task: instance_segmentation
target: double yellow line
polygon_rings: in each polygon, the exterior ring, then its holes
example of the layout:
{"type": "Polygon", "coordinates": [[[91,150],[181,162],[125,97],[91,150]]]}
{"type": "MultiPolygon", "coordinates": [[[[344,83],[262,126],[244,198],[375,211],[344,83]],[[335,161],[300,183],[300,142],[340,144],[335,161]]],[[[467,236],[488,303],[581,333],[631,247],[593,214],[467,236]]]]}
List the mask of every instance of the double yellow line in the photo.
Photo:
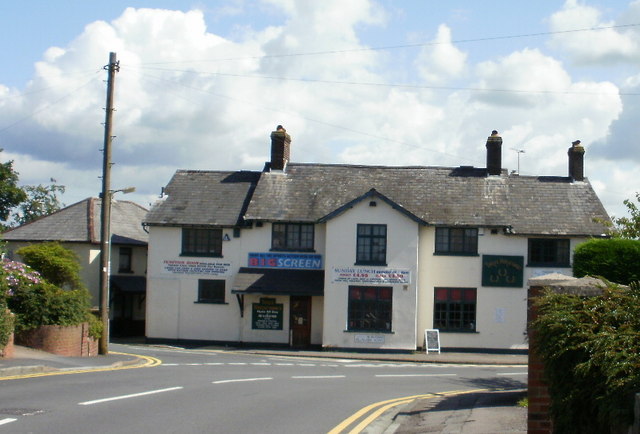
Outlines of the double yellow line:
{"type": "Polygon", "coordinates": [[[409,396],[375,403],[363,408],[343,421],[327,434],[357,434],[361,432],[385,412],[391,408],[409,403],[415,400],[423,400],[449,396],[488,391],[492,389],[473,389],[475,390],[455,391],[451,391],[438,393],[409,396]],[[362,417],[362,420],[354,427],[351,430],[347,431],[348,428],[358,422],[362,417]]]}
{"type": "Polygon", "coordinates": [[[94,368],[75,369],[71,370],[57,371],[43,372],[0,377],[0,381],[20,379],[42,377],[47,376],[66,375],[93,372],[99,372],[120,370],[153,367],[162,364],[161,360],[154,357],[142,355],[116,352],[109,352],[112,354],[125,355],[135,357],[144,361],[143,363],[128,364],[116,366],[110,366],[94,368]]]}

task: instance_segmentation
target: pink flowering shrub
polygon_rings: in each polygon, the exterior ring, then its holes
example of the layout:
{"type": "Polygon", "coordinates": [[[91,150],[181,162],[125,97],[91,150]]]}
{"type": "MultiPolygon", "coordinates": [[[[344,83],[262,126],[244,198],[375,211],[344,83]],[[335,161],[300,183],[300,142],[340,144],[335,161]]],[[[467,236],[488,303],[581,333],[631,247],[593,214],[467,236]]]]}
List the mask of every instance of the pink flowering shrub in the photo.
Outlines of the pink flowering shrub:
{"type": "Polygon", "coordinates": [[[3,259],[1,263],[2,268],[1,272],[3,279],[1,287],[4,296],[12,295],[16,289],[22,286],[30,286],[41,283],[42,279],[40,274],[24,263],[3,259]]]}

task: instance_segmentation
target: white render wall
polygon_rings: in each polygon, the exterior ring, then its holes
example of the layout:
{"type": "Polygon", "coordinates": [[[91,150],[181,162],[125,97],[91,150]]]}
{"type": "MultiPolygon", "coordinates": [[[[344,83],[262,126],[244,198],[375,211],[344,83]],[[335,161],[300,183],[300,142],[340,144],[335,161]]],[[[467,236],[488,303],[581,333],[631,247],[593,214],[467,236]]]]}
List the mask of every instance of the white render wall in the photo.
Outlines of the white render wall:
{"type": "Polygon", "coordinates": [[[416,282],[418,258],[418,223],[391,207],[382,200],[374,197],[360,202],[352,208],[328,221],[326,227],[325,296],[323,336],[323,347],[399,349],[415,349],[416,311],[416,282]],[[348,289],[349,285],[360,286],[389,286],[393,287],[392,312],[392,333],[387,333],[360,331],[347,331],[348,301],[348,289]],[[355,265],[356,255],[357,224],[387,224],[387,266],[363,266],[355,265]],[[407,284],[383,284],[334,282],[333,270],[337,267],[365,268],[400,269],[409,270],[412,280],[407,284]],[[370,201],[377,202],[375,207],[369,206],[370,201]]]}
{"type": "MultiPolygon", "coordinates": [[[[525,349],[529,346],[526,339],[527,297],[526,281],[532,277],[555,272],[572,276],[572,268],[527,267],[529,237],[512,235],[503,235],[501,230],[496,234],[492,234],[490,229],[480,228],[478,240],[478,256],[462,256],[434,255],[435,245],[435,227],[420,227],[420,250],[419,281],[417,346],[424,347],[424,330],[433,328],[434,300],[434,287],[477,288],[476,323],[476,331],[467,333],[440,332],[441,347],[498,349],[509,350],[525,349]],[[482,255],[524,256],[523,287],[519,288],[497,287],[482,287],[482,255]]],[[[577,244],[586,239],[571,239],[571,253],[577,244]]]]}
{"type": "MultiPolygon", "coordinates": [[[[266,223],[261,226],[241,230],[240,237],[234,238],[232,229],[223,229],[223,236],[227,234],[231,241],[223,241],[222,258],[193,257],[180,257],[182,228],[178,227],[150,227],[148,267],[146,336],[150,338],[242,342],[289,343],[289,296],[276,296],[246,294],[244,301],[244,318],[240,314],[240,308],[236,295],[231,293],[235,277],[240,267],[248,267],[248,253],[269,253],[271,245],[271,224],[266,223]],[[275,298],[277,304],[283,304],[283,330],[252,330],[252,303],[258,303],[261,297],[275,298]],[[181,273],[168,273],[162,263],[172,261],[194,261],[224,265],[227,271],[221,276],[181,273]],[[194,303],[197,299],[198,279],[225,279],[225,304],[194,303]]],[[[311,344],[322,343],[323,297],[312,297],[311,344]]],[[[315,254],[324,254],[324,225],[315,225],[315,254]]]]}

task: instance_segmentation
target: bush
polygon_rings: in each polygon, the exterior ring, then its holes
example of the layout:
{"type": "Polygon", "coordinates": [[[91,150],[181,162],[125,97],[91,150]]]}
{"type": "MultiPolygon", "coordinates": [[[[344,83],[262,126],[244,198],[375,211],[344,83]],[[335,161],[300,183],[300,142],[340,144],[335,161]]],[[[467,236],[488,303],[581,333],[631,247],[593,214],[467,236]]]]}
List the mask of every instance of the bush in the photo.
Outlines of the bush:
{"type": "Polygon", "coordinates": [[[31,267],[39,272],[48,282],[61,287],[67,287],[73,289],[79,289],[83,287],[82,281],[80,277],[80,265],[77,255],[56,242],[49,242],[30,245],[17,250],[16,253],[22,257],[24,262],[31,267]]]}
{"type": "Polygon", "coordinates": [[[592,276],[600,276],[612,282],[627,285],[632,282],[640,280],[640,240],[620,239],[593,239],[577,246],[574,253],[573,264],[573,272],[575,277],[592,276]]]}
{"type": "Polygon", "coordinates": [[[50,325],[73,326],[88,321],[90,295],[86,289],[64,290],[48,282],[41,282],[31,286],[22,286],[14,290],[13,294],[8,301],[9,307],[16,316],[16,331],[22,331],[32,329],[44,325],[50,325]]]}
{"type": "Polygon", "coordinates": [[[8,309],[6,302],[0,300],[0,350],[6,346],[9,341],[9,339],[14,330],[14,317],[8,309]]]}
{"type": "Polygon", "coordinates": [[[601,296],[583,297],[547,291],[535,300],[539,315],[532,325],[536,334],[535,349],[543,361],[551,399],[550,409],[556,432],[604,433],[621,424],[631,425],[633,417],[633,395],[640,390],[640,286],[635,284],[630,288],[622,288],[612,284],[605,288],[601,296]]]}

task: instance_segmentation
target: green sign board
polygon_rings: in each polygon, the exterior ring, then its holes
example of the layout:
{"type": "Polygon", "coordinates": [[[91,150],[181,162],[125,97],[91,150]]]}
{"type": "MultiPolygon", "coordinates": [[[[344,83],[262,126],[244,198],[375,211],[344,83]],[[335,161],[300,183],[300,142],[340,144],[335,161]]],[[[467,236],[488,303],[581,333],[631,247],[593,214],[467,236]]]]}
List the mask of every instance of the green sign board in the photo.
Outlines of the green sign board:
{"type": "Polygon", "coordinates": [[[252,329],[263,330],[283,330],[283,304],[277,304],[273,298],[261,298],[259,303],[252,303],[252,329]]]}
{"type": "Polygon", "coordinates": [[[524,256],[512,256],[482,255],[482,286],[495,287],[523,287],[524,256]]]}

